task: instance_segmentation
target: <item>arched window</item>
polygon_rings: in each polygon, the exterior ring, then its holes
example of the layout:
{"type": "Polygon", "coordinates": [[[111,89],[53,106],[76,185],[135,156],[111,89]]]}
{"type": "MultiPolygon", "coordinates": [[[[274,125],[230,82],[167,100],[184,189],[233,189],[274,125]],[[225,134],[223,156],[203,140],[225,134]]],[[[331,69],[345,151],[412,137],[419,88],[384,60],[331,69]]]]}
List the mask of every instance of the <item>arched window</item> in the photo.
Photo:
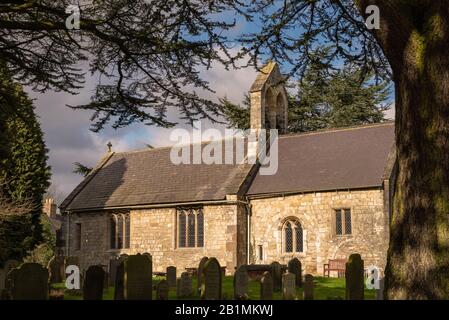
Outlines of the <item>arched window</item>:
{"type": "Polygon", "coordinates": [[[283,248],[284,252],[289,253],[298,253],[303,252],[303,230],[301,225],[298,220],[293,219],[289,219],[284,222],[282,229],[283,244],[283,248]]]}
{"type": "Polygon", "coordinates": [[[117,249],[130,248],[130,218],[129,213],[118,213],[116,214],[112,214],[110,218],[110,249],[117,249]]]}
{"type": "Polygon", "coordinates": [[[185,209],[177,209],[178,215],[178,233],[178,248],[189,247],[204,247],[204,217],[202,208],[189,208],[185,209]]]}
{"type": "Polygon", "coordinates": [[[178,215],[179,215],[179,228],[178,238],[179,244],[178,242],[179,247],[186,247],[186,215],[184,211],[182,210],[181,210],[178,215]]]}

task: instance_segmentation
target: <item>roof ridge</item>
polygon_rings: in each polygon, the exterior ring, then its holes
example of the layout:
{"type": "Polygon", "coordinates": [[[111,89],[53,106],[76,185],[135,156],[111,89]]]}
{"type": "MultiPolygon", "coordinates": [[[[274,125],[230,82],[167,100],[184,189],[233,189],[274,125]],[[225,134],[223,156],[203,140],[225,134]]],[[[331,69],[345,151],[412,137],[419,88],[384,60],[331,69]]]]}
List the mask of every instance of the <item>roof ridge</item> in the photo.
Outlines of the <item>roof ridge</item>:
{"type": "MultiPolygon", "coordinates": [[[[116,155],[131,154],[135,153],[148,152],[161,150],[171,148],[172,148],[176,145],[171,145],[169,146],[164,146],[153,148],[144,148],[135,150],[123,151],[120,152],[114,151],[115,156],[116,155]]],[[[246,139],[246,137],[234,136],[229,136],[222,139],[216,140],[204,140],[187,143],[178,145],[176,147],[190,146],[194,145],[199,144],[214,142],[221,142],[232,139],[246,139]]]]}
{"type": "Polygon", "coordinates": [[[322,134],[337,132],[343,131],[347,131],[363,129],[367,128],[378,127],[383,126],[394,125],[394,120],[391,120],[380,123],[363,124],[346,127],[325,128],[307,132],[287,133],[288,134],[279,135],[279,138],[285,138],[301,136],[315,135],[322,134]]]}

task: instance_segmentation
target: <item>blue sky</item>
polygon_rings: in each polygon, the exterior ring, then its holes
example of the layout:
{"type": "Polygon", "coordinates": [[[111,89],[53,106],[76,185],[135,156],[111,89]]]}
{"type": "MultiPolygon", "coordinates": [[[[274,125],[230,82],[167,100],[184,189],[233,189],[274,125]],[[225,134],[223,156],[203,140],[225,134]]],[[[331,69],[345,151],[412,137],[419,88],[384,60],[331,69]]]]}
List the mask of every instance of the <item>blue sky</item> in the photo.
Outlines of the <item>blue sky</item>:
{"type": "MultiPolygon", "coordinates": [[[[170,145],[169,137],[170,129],[151,127],[137,124],[116,130],[108,127],[99,133],[94,133],[89,130],[91,124],[90,120],[91,112],[80,110],[75,111],[67,107],[66,104],[75,105],[87,103],[93,93],[96,82],[94,78],[87,78],[85,87],[76,95],[62,93],[48,92],[44,94],[29,91],[30,97],[35,100],[36,109],[45,135],[46,144],[49,149],[49,163],[52,168],[52,176],[53,190],[57,190],[60,199],[66,195],[81,181],[82,177],[73,173],[74,162],[79,162],[92,167],[107,150],[106,144],[111,140],[114,151],[125,151],[144,148],[149,144],[155,147],[170,145]]],[[[256,71],[250,68],[226,71],[221,65],[215,63],[210,70],[202,70],[201,74],[203,78],[209,81],[211,87],[216,93],[203,93],[204,97],[214,100],[226,96],[235,103],[240,103],[244,95],[249,89],[256,76],[256,71]]],[[[256,31],[260,28],[260,22],[248,23],[240,19],[234,29],[228,33],[231,38],[241,34],[256,31]]],[[[171,119],[178,119],[176,110],[169,110],[168,114],[171,119]]],[[[224,129],[224,125],[204,123],[203,128],[212,126],[224,129]]],[[[225,20],[233,19],[232,15],[225,15],[225,20]]],[[[189,127],[181,122],[177,127],[189,127]]],[[[389,118],[393,117],[394,112],[389,112],[389,118]]],[[[236,44],[235,51],[240,48],[236,44]]]]}

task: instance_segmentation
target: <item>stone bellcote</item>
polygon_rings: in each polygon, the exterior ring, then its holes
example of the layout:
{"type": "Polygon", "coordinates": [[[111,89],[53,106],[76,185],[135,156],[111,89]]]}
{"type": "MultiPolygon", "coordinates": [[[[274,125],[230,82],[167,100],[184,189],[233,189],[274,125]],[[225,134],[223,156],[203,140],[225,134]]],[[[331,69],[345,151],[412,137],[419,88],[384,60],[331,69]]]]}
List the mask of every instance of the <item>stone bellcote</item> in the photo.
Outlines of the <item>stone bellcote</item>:
{"type": "Polygon", "coordinates": [[[264,66],[251,87],[250,92],[251,109],[250,112],[250,125],[252,130],[269,129],[279,129],[278,133],[282,134],[287,132],[288,122],[288,112],[287,110],[288,102],[286,90],[284,86],[284,78],[280,72],[278,65],[274,62],[270,62],[265,66],[264,66]]]}

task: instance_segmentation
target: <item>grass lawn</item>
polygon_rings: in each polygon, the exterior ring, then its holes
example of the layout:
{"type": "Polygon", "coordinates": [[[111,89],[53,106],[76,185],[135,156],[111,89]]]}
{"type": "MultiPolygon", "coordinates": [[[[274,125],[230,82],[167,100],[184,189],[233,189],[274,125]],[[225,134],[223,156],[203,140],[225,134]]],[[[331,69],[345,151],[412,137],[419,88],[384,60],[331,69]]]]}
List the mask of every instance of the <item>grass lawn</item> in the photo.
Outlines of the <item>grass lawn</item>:
{"type": "MultiPolygon", "coordinates": [[[[315,280],[314,296],[316,300],[337,300],[345,298],[345,282],[344,278],[332,278],[316,277],[315,280]]],[[[224,299],[233,299],[233,277],[227,276],[223,281],[223,285],[222,287],[224,299]]],[[[258,300],[260,295],[260,284],[256,281],[249,281],[248,293],[251,300],[258,300]]],[[[81,300],[83,295],[65,292],[64,297],[65,300],[81,300]]],[[[111,287],[104,291],[103,300],[113,300],[114,292],[114,288],[111,287]]],[[[375,298],[375,290],[371,290],[365,289],[365,300],[371,300],[375,298]]],[[[176,289],[171,288],[169,294],[169,300],[176,300],[176,289]]],[[[195,292],[194,296],[182,300],[198,300],[200,295],[195,292]]],[[[278,300],[282,298],[280,292],[274,292],[274,299],[278,300]]],[[[153,285],[157,284],[163,277],[153,277],[153,285]]],[[[302,288],[297,288],[297,296],[302,300],[302,288]]],[[[65,284],[57,284],[53,286],[56,289],[63,289],[65,284]]],[[[196,288],[196,277],[193,280],[193,287],[196,288]]],[[[155,291],[152,296],[155,297],[155,291]]]]}

